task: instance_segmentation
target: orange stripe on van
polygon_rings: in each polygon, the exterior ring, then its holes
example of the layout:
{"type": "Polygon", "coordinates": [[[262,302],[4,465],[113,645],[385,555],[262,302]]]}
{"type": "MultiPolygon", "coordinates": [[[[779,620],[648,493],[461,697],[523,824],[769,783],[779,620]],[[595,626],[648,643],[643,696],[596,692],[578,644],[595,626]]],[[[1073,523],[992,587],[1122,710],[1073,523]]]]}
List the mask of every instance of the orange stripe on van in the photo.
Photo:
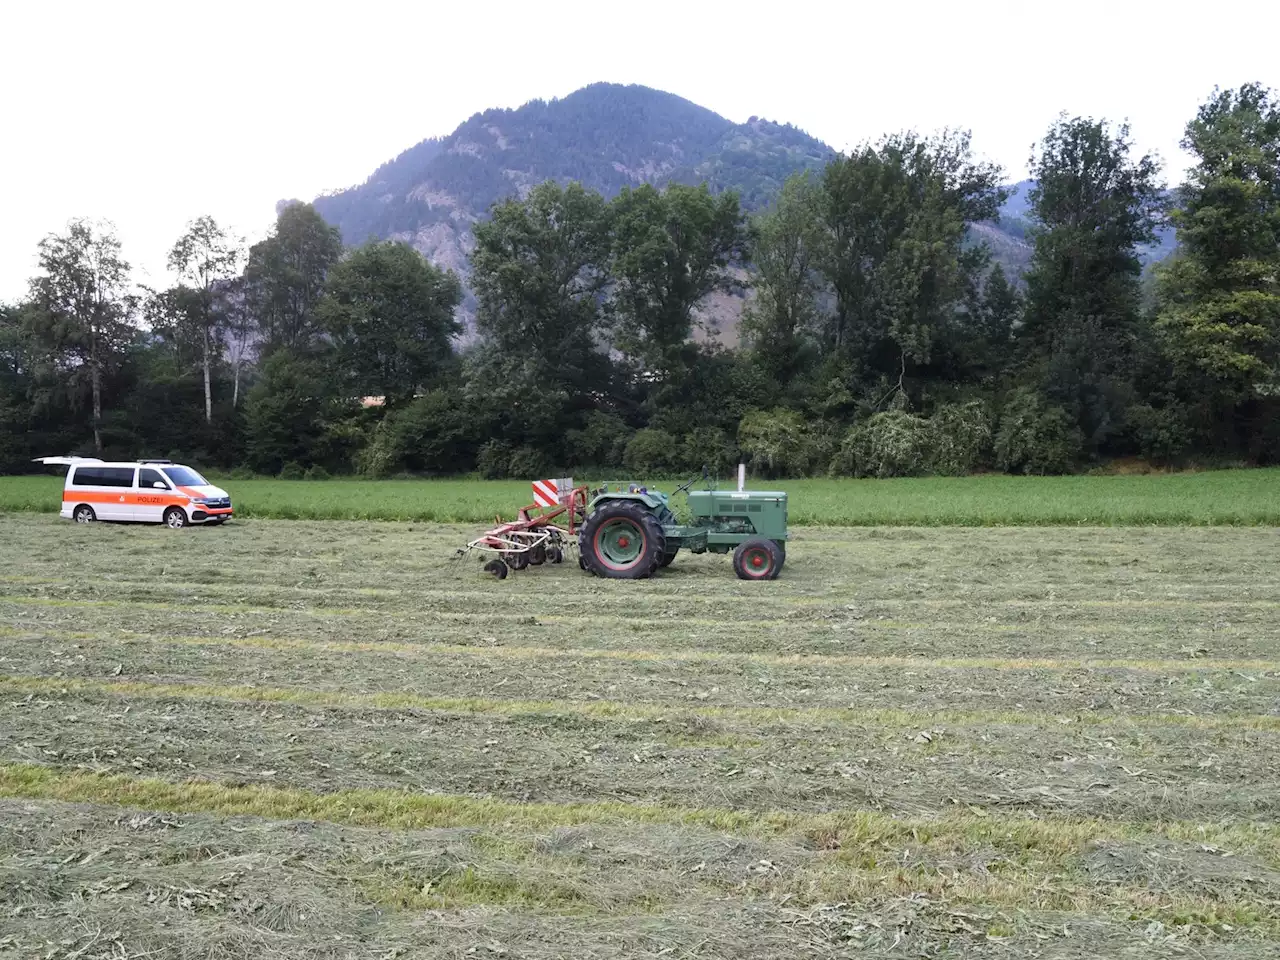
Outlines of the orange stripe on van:
{"type": "Polygon", "coordinates": [[[107,503],[131,505],[170,506],[187,505],[187,498],[177,496],[169,492],[159,491],[152,493],[133,491],[118,494],[109,492],[77,490],[72,489],[63,491],[63,503],[103,504],[107,503]]]}

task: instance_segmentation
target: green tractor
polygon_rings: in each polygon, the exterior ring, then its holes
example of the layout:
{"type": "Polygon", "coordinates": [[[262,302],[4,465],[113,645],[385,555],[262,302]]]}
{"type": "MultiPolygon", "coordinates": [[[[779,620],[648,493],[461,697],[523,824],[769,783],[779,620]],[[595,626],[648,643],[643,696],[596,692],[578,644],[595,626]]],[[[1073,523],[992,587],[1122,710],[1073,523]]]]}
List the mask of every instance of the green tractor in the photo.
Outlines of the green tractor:
{"type": "Polygon", "coordinates": [[[669,496],[647,486],[628,482],[607,482],[592,492],[578,535],[579,566],[596,576],[619,579],[645,579],[671,563],[682,549],[695,553],[733,553],[733,567],[738,577],[747,580],[771,580],[777,577],[785,564],[787,533],[787,496],[786,492],[742,490],[741,472],[738,490],[718,490],[708,481],[706,490],[689,491],[696,478],[675,490],[686,493],[692,522],[680,524],[671,508],[669,496]]]}

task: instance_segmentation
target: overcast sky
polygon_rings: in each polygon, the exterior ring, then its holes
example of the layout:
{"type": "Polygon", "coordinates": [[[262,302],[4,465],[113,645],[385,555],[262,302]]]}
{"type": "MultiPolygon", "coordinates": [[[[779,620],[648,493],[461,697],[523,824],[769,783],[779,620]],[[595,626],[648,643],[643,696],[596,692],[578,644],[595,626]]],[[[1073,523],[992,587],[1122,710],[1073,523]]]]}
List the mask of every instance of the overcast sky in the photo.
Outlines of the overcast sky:
{"type": "Polygon", "coordinates": [[[164,284],[164,254],[189,219],[208,213],[253,241],[272,224],[275,201],[359,183],[380,163],[425,137],[447,134],[475,111],[566,95],[591,81],[639,83],[673,92],[740,122],[754,115],[795,124],[839,149],[896,129],[971,128],[976,150],[1006,166],[1010,180],[1023,177],[1030,147],[1059,111],[1130,121],[1139,147],[1160,153],[1175,179],[1187,163],[1178,146],[1183,125],[1213,88],[1256,80],[1280,88],[1280,3],[1246,0],[1184,13],[1177,4],[1145,2],[848,2],[560,2],[271,2],[7,2],[0,11],[0,171],[5,192],[0,223],[0,300],[24,294],[39,239],[77,215],[114,220],[141,283],[164,284]]]}

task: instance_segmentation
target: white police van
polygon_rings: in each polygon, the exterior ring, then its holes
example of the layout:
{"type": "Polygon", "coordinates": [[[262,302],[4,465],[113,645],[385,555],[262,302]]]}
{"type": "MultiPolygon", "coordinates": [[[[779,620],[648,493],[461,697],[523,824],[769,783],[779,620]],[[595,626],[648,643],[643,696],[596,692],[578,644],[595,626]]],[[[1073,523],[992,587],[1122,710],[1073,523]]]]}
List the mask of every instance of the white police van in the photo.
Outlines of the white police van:
{"type": "Polygon", "coordinates": [[[97,521],[162,523],[175,530],[191,524],[222,524],[233,515],[231,500],[227,491],[212,485],[195,470],[168,460],[144,460],[132,462],[111,462],[86,457],[42,457],[34,461],[48,465],[64,465],[68,467],[64,485],[61,517],[83,523],[97,521]]]}

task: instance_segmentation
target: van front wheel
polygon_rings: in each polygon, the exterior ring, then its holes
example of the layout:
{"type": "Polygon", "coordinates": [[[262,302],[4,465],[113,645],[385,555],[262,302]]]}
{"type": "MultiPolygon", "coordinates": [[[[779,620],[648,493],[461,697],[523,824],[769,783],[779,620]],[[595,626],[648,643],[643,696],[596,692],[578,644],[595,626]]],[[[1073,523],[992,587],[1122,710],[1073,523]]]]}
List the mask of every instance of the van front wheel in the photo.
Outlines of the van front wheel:
{"type": "Polygon", "coordinates": [[[96,521],[96,515],[93,509],[87,505],[80,505],[75,510],[73,514],[74,521],[78,523],[90,523],[96,521]]]}
{"type": "Polygon", "coordinates": [[[181,508],[175,507],[170,507],[164,514],[164,523],[171,529],[183,529],[187,524],[187,517],[185,513],[181,508]]]}

